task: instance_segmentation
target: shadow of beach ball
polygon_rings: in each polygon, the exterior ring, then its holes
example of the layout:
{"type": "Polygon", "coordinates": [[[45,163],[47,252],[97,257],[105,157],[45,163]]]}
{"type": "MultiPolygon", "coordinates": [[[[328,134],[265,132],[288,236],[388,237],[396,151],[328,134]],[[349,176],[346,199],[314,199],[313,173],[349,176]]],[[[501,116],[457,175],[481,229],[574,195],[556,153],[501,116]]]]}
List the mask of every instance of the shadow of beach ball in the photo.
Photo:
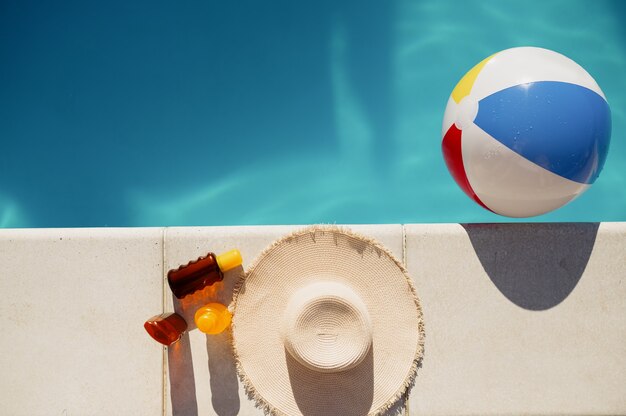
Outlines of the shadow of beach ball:
{"type": "Polygon", "coordinates": [[[462,190],[479,205],[497,214],[510,217],[529,217],[543,214],[556,209],[578,197],[594,183],[603,167],[609,147],[611,128],[610,110],[604,94],[593,78],[580,66],[569,58],[550,50],[533,47],[518,47],[499,52],[485,59],[469,71],[452,91],[444,114],[442,152],[449,171],[462,190]]]}

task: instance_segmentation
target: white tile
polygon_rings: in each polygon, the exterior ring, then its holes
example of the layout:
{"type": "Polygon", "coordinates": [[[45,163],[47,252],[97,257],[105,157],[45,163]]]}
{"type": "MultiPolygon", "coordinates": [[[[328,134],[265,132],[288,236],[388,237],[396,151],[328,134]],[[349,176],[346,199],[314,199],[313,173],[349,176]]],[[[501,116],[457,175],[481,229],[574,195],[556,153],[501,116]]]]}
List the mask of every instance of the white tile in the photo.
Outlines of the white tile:
{"type": "Polygon", "coordinates": [[[162,233],[160,229],[43,229],[39,230],[0,230],[0,315],[2,319],[0,345],[0,390],[2,394],[2,413],[13,415],[61,415],[160,414],[163,405],[162,348],[146,335],[143,324],[146,319],[162,311],[162,233]]]}
{"type": "MultiPolygon", "coordinates": [[[[238,378],[229,342],[229,334],[206,336],[194,328],[193,315],[198,307],[212,300],[228,304],[232,299],[233,285],[244,269],[248,268],[262,251],[277,239],[303,226],[259,226],[255,227],[212,227],[190,228],[168,228],[166,232],[166,270],[175,268],[209,252],[217,253],[237,248],[241,251],[244,263],[242,269],[226,273],[224,281],[180,300],[173,298],[166,283],[166,307],[181,314],[192,328],[188,335],[168,349],[168,385],[166,407],[166,414],[181,415],[236,415],[249,416],[262,414],[247,397],[238,378]]],[[[376,239],[401,259],[402,253],[402,227],[398,225],[384,225],[378,226],[356,225],[347,227],[357,232],[376,239]]]]}
{"type": "Polygon", "coordinates": [[[555,414],[626,414],[626,258],[626,224],[615,224],[562,224],[438,225],[406,225],[408,268],[414,279],[424,309],[426,332],[425,358],[410,399],[411,414],[440,415],[555,414]]]}

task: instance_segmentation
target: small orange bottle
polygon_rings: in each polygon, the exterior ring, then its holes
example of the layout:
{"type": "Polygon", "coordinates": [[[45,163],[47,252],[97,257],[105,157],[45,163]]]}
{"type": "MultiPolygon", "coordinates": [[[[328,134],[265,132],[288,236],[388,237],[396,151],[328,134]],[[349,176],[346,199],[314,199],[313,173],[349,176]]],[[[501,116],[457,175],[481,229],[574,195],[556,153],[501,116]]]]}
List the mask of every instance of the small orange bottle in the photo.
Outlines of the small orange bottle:
{"type": "Polygon", "coordinates": [[[223,273],[241,265],[242,261],[241,255],[239,251],[235,249],[217,256],[213,253],[208,253],[207,255],[180,267],[169,271],[167,277],[170,288],[176,297],[180,299],[217,282],[223,280],[223,273]]]}
{"type": "Polygon", "coordinates": [[[196,310],[194,318],[196,325],[200,331],[209,334],[218,334],[222,332],[230,326],[232,315],[225,305],[218,303],[210,303],[196,310]]]}

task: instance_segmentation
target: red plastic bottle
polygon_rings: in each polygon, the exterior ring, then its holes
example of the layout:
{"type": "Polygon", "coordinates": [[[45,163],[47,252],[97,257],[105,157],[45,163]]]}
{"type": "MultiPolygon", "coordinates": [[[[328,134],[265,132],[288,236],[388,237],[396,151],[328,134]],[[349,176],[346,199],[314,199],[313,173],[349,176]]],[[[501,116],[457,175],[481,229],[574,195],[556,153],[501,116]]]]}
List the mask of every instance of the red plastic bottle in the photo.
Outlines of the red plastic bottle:
{"type": "Polygon", "coordinates": [[[187,323],[181,316],[175,313],[166,313],[152,317],[145,322],[144,327],[150,336],[158,342],[164,345],[168,346],[179,340],[187,329],[187,323]]]}

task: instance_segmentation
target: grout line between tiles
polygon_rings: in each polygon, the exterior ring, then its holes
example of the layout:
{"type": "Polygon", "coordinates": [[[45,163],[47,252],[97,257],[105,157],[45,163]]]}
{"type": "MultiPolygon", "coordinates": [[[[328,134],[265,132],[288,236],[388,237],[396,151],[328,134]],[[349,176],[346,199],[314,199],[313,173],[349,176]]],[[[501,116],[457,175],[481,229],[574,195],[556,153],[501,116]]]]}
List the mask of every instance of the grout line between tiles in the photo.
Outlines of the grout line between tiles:
{"type": "MultiPolygon", "coordinates": [[[[400,224],[402,233],[402,263],[405,269],[407,269],[407,245],[405,224],[400,224]]],[[[404,416],[410,416],[409,405],[409,395],[408,391],[404,398],[404,416]]]]}
{"type": "Polygon", "coordinates": [[[161,275],[162,285],[162,312],[165,313],[166,299],[166,287],[165,283],[166,273],[166,267],[165,263],[166,257],[166,239],[167,227],[162,227],[162,242],[161,240],[162,247],[162,271],[161,275]]]}
{"type": "MultiPolygon", "coordinates": [[[[167,227],[162,227],[162,262],[161,260],[162,267],[161,279],[162,293],[162,313],[165,313],[166,303],[166,267],[165,263],[166,259],[166,241],[167,227]]],[[[162,416],[166,416],[167,390],[166,352],[167,347],[163,346],[162,351],[162,416]]]]}
{"type": "Polygon", "coordinates": [[[404,267],[406,268],[407,266],[406,258],[407,254],[406,249],[406,233],[405,224],[399,224],[401,225],[402,235],[402,262],[404,267]]]}

